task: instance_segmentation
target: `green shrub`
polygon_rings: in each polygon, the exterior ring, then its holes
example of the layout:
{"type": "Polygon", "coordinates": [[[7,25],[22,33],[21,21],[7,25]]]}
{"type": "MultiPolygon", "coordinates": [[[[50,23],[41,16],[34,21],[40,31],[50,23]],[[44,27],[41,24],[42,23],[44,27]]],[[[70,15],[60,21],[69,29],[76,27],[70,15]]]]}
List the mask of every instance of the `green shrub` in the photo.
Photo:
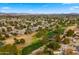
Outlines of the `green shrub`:
{"type": "Polygon", "coordinates": [[[20,39],[20,43],[24,44],[25,42],[25,40],[24,39],[20,39]]]}
{"type": "Polygon", "coordinates": [[[46,46],[44,49],[44,52],[42,52],[46,55],[54,55],[53,50],[52,49],[48,49],[46,46]]]}
{"type": "Polygon", "coordinates": [[[16,46],[15,45],[11,45],[9,44],[7,45],[6,45],[0,48],[0,54],[3,55],[14,55],[18,54],[18,51],[16,46]]]}
{"type": "Polygon", "coordinates": [[[5,40],[5,37],[0,37],[0,40],[5,40]]]}
{"type": "Polygon", "coordinates": [[[20,41],[16,38],[14,38],[15,42],[14,44],[20,44],[20,41]]]}
{"type": "Polygon", "coordinates": [[[67,31],[66,36],[72,36],[74,34],[74,30],[71,30],[71,29],[67,31]]]}
{"type": "Polygon", "coordinates": [[[70,39],[66,38],[65,38],[63,42],[65,44],[69,44],[70,43],[70,39]]]}
{"type": "Polygon", "coordinates": [[[54,49],[52,50],[57,50],[61,47],[59,43],[54,41],[52,41],[46,46],[49,48],[54,49]]]}
{"type": "Polygon", "coordinates": [[[56,42],[61,42],[62,38],[61,40],[60,35],[56,35],[55,38],[54,38],[56,42]]]}

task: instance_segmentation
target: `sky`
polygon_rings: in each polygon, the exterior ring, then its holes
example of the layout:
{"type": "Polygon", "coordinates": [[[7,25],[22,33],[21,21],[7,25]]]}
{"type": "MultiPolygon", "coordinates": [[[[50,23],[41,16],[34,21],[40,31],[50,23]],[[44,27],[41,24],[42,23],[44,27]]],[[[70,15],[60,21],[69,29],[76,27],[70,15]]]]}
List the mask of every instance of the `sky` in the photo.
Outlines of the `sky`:
{"type": "Polygon", "coordinates": [[[27,13],[40,14],[54,14],[52,13],[56,14],[60,13],[58,14],[63,13],[79,13],[79,3],[0,3],[0,12],[3,13],[27,13]]]}

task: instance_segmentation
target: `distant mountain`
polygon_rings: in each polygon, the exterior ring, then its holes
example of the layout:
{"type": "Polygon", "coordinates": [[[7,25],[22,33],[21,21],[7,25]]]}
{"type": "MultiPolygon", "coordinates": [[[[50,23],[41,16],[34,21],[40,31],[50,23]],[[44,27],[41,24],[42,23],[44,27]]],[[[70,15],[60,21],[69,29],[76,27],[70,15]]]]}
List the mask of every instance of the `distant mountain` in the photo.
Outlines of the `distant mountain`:
{"type": "Polygon", "coordinates": [[[0,16],[4,16],[2,15],[6,16],[9,15],[7,16],[12,16],[25,15],[79,15],[79,13],[64,13],[56,14],[58,13],[54,14],[37,14],[25,13],[0,13],[0,16]]]}
{"type": "Polygon", "coordinates": [[[4,16],[8,15],[12,16],[23,15],[29,15],[29,13],[0,13],[0,15],[6,15],[4,16]]]}

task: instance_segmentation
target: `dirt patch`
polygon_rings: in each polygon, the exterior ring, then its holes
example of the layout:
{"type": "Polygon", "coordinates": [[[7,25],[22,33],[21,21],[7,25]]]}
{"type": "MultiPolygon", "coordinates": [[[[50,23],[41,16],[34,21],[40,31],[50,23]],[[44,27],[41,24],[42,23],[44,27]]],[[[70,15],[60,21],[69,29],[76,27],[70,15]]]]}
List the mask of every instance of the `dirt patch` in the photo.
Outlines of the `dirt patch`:
{"type": "Polygon", "coordinates": [[[31,33],[33,34],[23,35],[14,36],[7,38],[8,39],[4,40],[5,44],[11,44],[15,43],[14,38],[21,39],[21,38],[25,39],[25,44],[18,44],[17,47],[19,49],[24,47],[27,46],[32,43],[33,39],[32,41],[33,35],[35,35],[35,33],[31,33]]]}

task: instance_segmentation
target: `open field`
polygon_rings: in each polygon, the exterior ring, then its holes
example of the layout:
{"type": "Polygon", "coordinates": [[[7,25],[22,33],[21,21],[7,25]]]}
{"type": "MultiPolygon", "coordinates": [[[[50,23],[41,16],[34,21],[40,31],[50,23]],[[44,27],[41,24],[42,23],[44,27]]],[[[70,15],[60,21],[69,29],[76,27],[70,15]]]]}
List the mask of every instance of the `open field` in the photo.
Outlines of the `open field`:
{"type": "Polygon", "coordinates": [[[0,15],[0,54],[3,55],[28,55],[32,54],[41,55],[55,55],[53,54],[60,55],[68,55],[79,54],[79,15],[77,14],[50,14],[46,15],[42,14],[38,15],[34,14],[35,15],[18,15],[14,14],[16,15],[8,14],[9,15],[5,14],[4,15],[0,15]]]}
{"type": "Polygon", "coordinates": [[[17,48],[20,49],[31,44],[33,40],[33,35],[36,33],[31,33],[33,34],[23,35],[13,36],[8,38],[4,41],[6,45],[7,44],[14,44],[15,40],[14,42],[14,38],[17,38],[18,40],[22,38],[25,39],[25,44],[21,45],[17,45],[17,48]]]}

